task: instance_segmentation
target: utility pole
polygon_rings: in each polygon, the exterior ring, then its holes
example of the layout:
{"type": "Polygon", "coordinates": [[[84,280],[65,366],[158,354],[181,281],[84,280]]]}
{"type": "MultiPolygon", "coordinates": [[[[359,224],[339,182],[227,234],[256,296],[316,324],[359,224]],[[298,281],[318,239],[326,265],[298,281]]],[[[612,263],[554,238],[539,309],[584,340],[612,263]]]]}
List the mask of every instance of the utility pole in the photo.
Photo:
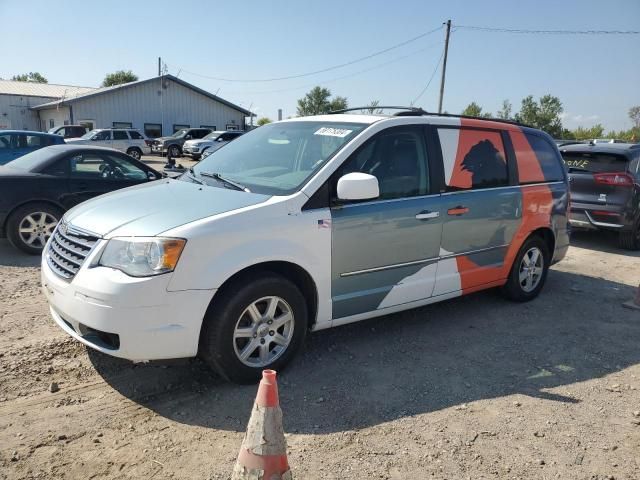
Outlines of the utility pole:
{"type": "Polygon", "coordinates": [[[438,113],[442,113],[442,109],[444,90],[446,71],[450,33],[451,25],[451,20],[449,19],[446,23],[446,31],[445,46],[443,63],[441,81],[438,110],[438,113]]]}
{"type": "Polygon", "coordinates": [[[162,76],[161,75],[161,57],[158,57],[158,77],[162,76]]]}

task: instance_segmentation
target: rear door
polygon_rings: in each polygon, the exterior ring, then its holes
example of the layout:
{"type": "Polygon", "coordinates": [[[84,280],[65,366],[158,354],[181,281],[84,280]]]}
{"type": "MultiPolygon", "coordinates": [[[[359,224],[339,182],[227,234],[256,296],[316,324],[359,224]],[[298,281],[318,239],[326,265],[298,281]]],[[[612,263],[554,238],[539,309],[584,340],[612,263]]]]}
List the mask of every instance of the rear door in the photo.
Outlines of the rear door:
{"type": "Polygon", "coordinates": [[[582,222],[599,221],[606,223],[612,223],[612,217],[623,209],[629,200],[633,190],[627,186],[615,186],[616,176],[610,174],[630,174],[629,170],[630,160],[627,156],[621,154],[578,151],[567,150],[560,150],[569,174],[572,206],[572,221],[582,222]]]}
{"type": "Polygon", "coordinates": [[[433,294],[442,226],[441,222],[440,195],[434,189],[424,126],[404,126],[389,128],[373,136],[351,155],[332,177],[331,184],[335,195],[335,187],[339,178],[347,173],[361,172],[373,175],[379,180],[380,198],[370,201],[337,203],[331,209],[332,249],[332,293],[333,319],[342,318],[427,299],[433,294]]]}
{"type": "Polygon", "coordinates": [[[442,196],[443,226],[442,240],[434,295],[442,295],[457,292],[465,293],[500,280],[504,277],[504,270],[508,248],[520,223],[521,213],[521,191],[511,180],[503,136],[500,130],[465,126],[466,119],[462,119],[460,126],[447,126],[437,127],[444,167],[444,192],[442,196]]]}
{"type": "Polygon", "coordinates": [[[129,147],[131,143],[128,135],[126,130],[113,130],[113,134],[112,147],[125,153],[129,147]]]}

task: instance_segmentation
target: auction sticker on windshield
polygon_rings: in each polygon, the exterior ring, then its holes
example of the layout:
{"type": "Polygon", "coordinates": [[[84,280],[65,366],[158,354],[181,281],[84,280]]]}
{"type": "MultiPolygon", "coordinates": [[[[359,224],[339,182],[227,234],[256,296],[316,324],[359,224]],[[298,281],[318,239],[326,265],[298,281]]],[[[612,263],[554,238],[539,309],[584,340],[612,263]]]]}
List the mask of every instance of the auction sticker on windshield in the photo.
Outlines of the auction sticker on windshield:
{"type": "Polygon", "coordinates": [[[314,132],[314,135],[319,135],[339,137],[343,138],[350,134],[353,130],[334,128],[327,127],[323,127],[314,132]]]}

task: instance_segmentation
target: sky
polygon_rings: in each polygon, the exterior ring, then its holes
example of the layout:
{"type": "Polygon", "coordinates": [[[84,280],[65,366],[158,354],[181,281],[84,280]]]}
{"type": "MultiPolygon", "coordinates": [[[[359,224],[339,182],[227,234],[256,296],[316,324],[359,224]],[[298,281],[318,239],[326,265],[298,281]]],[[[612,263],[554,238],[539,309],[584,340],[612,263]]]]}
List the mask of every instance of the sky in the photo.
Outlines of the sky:
{"type": "Polygon", "coordinates": [[[142,79],[157,75],[158,56],[167,64],[167,72],[273,120],[281,107],[285,118],[296,114],[296,101],[317,84],[331,90],[332,94],[347,97],[350,106],[366,105],[376,99],[383,105],[415,105],[437,112],[444,28],[371,58],[322,73],[278,81],[223,81],[206,77],[234,80],[260,80],[305,74],[366,57],[440,27],[448,18],[452,21],[443,109],[457,114],[473,100],[493,114],[507,98],[517,112],[522,98],[530,94],[537,98],[548,93],[559,97],[564,105],[563,124],[567,129],[601,123],[608,129],[630,128],[629,107],[640,104],[640,35],[559,35],[496,33],[461,28],[471,26],[543,30],[640,30],[640,0],[497,1],[343,0],[304,1],[300,0],[188,1],[133,1],[111,0],[98,4],[82,1],[0,0],[0,39],[8,47],[0,64],[0,78],[37,70],[52,83],[98,87],[107,73],[122,69],[131,70],[142,79]]]}

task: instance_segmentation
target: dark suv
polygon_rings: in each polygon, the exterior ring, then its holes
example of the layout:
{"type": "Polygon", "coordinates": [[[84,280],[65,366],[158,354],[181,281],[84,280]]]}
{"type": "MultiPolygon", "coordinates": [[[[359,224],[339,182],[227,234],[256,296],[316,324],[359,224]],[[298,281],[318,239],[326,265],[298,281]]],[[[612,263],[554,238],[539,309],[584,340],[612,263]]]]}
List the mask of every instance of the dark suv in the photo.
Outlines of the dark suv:
{"type": "Polygon", "coordinates": [[[163,155],[167,154],[170,157],[174,158],[182,155],[182,147],[187,140],[200,139],[204,137],[214,130],[211,128],[184,128],[178,130],[171,136],[157,138],[153,142],[151,148],[152,153],[163,155]]]}
{"type": "Polygon", "coordinates": [[[570,176],[571,206],[570,224],[576,228],[615,230],[619,233],[619,244],[623,249],[640,249],[640,144],[632,144],[610,143],[606,144],[593,143],[590,144],[563,146],[560,150],[570,176]]]}

